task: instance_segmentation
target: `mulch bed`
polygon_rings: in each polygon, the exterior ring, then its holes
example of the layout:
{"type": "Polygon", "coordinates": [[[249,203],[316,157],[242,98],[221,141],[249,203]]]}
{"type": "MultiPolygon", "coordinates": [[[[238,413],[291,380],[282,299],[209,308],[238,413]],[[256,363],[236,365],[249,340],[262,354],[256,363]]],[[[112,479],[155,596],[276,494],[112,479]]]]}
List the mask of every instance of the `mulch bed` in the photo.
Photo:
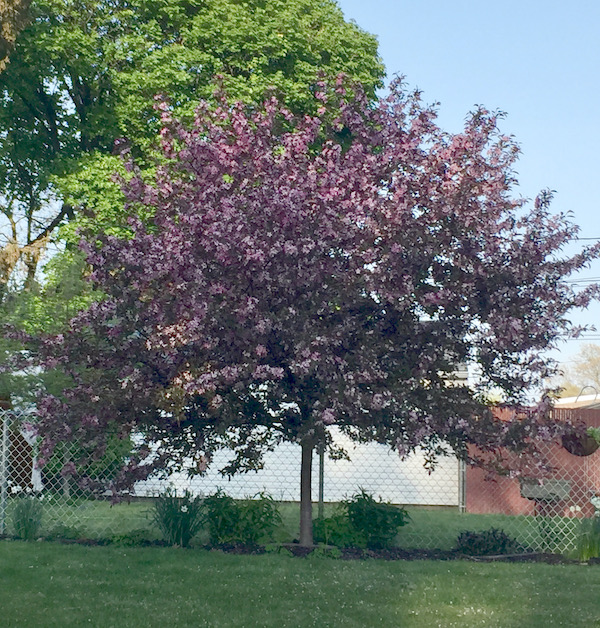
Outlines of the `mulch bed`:
{"type": "MultiPolygon", "coordinates": [[[[358,548],[326,548],[337,555],[343,560],[358,560],[371,559],[394,560],[435,560],[439,561],[460,560],[467,560],[477,562],[531,562],[551,564],[580,564],[578,560],[571,559],[559,554],[535,552],[489,556],[472,556],[454,551],[439,550],[391,548],[375,550],[370,550],[358,548]]],[[[295,556],[302,557],[309,555],[316,548],[304,547],[294,544],[285,544],[284,547],[295,556]]],[[[588,564],[600,564],[600,559],[591,559],[588,564]]]]}
{"type": "MultiPolygon", "coordinates": [[[[539,552],[532,552],[487,556],[472,556],[453,551],[434,549],[414,549],[392,548],[373,550],[358,548],[337,548],[333,546],[321,546],[305,547],[295,543],[286,543],[277,546],[277,551],[286,550],[294,556],[300,558],[308,556],[316,550],[324,554],[344,560],[354,560],[377,559],[393,561],[400,560],[434,560],[438,561],[461,560],[480,562],[544,563],[549,564],[582,564],[581,562],[558,554],[539,552]]],[[[240,555],[257,555],[266,553],[267,549],[261,545],[233,544],[224,544],[216,547],[205,546],[205,549],[240,555]]],[[[111,545],[110,541],[103,539],[62,539],[58,538],[51,541],[66,544],[76,544],[92,546],[102,546],[111,545]]],[[[168,545],[164,540],[139,542],[135,545],[164,547],[168,545]]],[[[600,558],[592,558],[586,563],[590,565],[600,565],[600,558]]],[[[0,539],[15,539],[15,537],[3,534],[0,539]]]]}

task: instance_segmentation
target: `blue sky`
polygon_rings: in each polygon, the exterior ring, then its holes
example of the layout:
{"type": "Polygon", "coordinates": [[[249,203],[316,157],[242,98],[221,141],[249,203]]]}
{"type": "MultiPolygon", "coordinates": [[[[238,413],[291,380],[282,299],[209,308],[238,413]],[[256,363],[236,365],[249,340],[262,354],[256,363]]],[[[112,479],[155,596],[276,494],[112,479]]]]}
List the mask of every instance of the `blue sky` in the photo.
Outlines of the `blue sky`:
{"type": "MultiPolygon", "coordinates": [[[[503,0],[499,2],[480,0],[369,0],[337,0],[346,17],[377,36],[389,79],[396,74],[404,75],[409,85],[421,89],[425,103],[439,102],[439,123],[445,130],[455,132],[461,129],[466,114],[478,104],[507,113],[501,127],[503,132],[514,135],[523,150],[516,169],[520,183],[515,193],[532,199],[543,188],[555,190],[554,211],[571,211],[573,221],[581,227],[580,238],[600,238],[599,156],[600,138],[600,2],[573,0],[569,3],[552,0],[503,0]]],[[[594,305],[586,311],[574,313],[572,319],[579,324],[597,325],[599,332],[587,334],[587,341],[600,342],[600,305],[594,305]]],[[[556,357],[566,362],[571,361],[582,341],[566,342],[556,357]]],[[[580,278],[600,277],[600,261],[580,274],[580,278]]]]}

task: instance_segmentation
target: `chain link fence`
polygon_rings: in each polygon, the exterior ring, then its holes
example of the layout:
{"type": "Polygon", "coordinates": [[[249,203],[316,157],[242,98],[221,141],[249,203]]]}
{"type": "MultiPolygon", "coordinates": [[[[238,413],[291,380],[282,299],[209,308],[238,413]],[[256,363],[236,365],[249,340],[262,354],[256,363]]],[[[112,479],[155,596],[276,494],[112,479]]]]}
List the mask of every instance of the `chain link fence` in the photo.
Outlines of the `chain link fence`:
{"type": "MultiPolygon", "coordinates": [[[[581,533],[589,520],[600,515],[600,452],[597,441],[591,436],[570,436],[542,446],[542,453],[551,466],[551,471],[542,481],[531,478],[487,477],[483,471],[469,468],[466,473],[466,513],[497,516],[503,519],[503,528],[518,537],[524,544],[537,550],[560,553],[571,553],[576,550],[581,533]]],[[[584,424],[595,429],[600,426],[600,410],[556,408],[552,411],[555,419],[584,424]]]]}
{"type": "MultiPolygon", "coordinates": [[[[410,523],[399,531],[398,543],[405,548],[451,549],[461,531],[481,531],[493,528],[501,529],[525,546],[534,550],[571,553],[576,549],[583,522],[597,515],[598,495],[600,491],[600,453],[591,442],[559,442],[547,445],[546,455],[554,470],[544,481],[503,477],[488,478],[481,470],[469,468],[452,456],[443,457],[433,472],[425,471],[423,458],[417,454],[403,460],[384,446],[373,444],[354,445],[343,434],[333,431],[334,441],[348,451],[351,460],[332,460],[317,452],[313,466],[313,498],[317,506],[314,512],[331,512],[335,504],[362,489],[381,499],[405,506],[411,517],[410,523]]],[[[112,505],[108,496],[85,491],[61,472],[75,445],[60,446],[53,458],[41,469],[37,463],[37,440],[25,414],[10,410],[0,410],[0,534],[15,534],[14,511],[20,499],[37,500],[42,506],[42,535],[104,539],[152,527],[150,512],[153,498],[168,489],[200,495],[212,494],[219,488],[235,498],[248,498],[264,491],[279,502],[284,520],[289,522],[292,538],[299,519],[300,446],[285,443],[266,455],[264,469],[228,479],[217,472],[228,462],[227,451],[218,454],[205,475],[189,478],[186,473],[175,473],[164,479],[156,478],[137,483],[130,501],[112,505]]],[[[109,479],[121,463],[124,453],[116,446],[97,466],[95,473],[109,479]]],[[[578,417],[591,426],[600,427],[600,411],[579,411],[578,417]]]]}

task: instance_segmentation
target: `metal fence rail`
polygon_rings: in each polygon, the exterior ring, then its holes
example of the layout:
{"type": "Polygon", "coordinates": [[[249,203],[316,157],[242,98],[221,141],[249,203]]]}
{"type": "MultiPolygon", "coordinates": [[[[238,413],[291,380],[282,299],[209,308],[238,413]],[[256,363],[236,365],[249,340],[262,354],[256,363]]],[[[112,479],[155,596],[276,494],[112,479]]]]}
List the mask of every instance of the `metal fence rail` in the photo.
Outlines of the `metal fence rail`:
{"type": "MultiPolygon", "coordinates": [[[[553,474],[542,483],[501,477],[489,479],[479,470],[467,468],[453,456],[444,457],[432,474],[424,470],[422,456],[414,455],[404,461],[383,446],[375,444],[354,445],[341,434],[333,432],[334,439],[348,450],[351,460],[332,460],[318,455],[314,465],[313,500],[323,502],[326,514],[335,503],[363,489],[381,499],[406,506],[412,521],[401,530],[398,541],[404,547],[451,549],[461,530],[480,531],[491,528],[500,528],[530,549],[568,553],[576,549],[583,520],[596,516],[595,497],[600,490],[600,450],[585,455],[565,449],[563,442],[548,445],[547,455],[554,468],[553,474]]],[[[61,471],[75,445],[64,445],[43,468],[37,468],[37,441],[25,414],[10,410],[0,410],[0,533],[14,534],[12,514],[19,499],[35,499],[43,504],[43,534],[108,538],[153,526],[149,514],[152,498],[169,488],[205,496],[221,488],[234,498],[247,498],[264,491],[280,502],[293,522],[299,498],[300,446],[286,443],[268,454],[262,470],[227,479],[217,472],[228,461],[227,451],[218,455],[205,475],[190,478],[184,473],[174,473],[166,479],[150,479],[136,485],[133,500],[113,506],[106,496],[86,492],[61,471]]],[[[104,459],[98,473],[112,473],[119,461],[104,459]]],[[[600,411],[584,417],[589,425],[600,425],[600,411]]]]}

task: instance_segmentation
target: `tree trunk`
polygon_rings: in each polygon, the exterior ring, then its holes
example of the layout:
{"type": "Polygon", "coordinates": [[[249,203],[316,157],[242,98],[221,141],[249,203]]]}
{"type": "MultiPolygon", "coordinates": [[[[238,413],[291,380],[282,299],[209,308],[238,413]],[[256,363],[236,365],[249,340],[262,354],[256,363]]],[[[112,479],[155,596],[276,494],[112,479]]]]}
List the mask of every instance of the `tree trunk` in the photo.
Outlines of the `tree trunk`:
{"type": "Polygon", "coordinates": [[[311,484],[312,478],[312,456],[314,444],[311,440],[303,440],[301,444],[302,449],[301,458],[301,476],[300,531],[300,537],[299,541],[301,546],[308,547],[313,546],[312,509],[312,488],[311,484]]]}

